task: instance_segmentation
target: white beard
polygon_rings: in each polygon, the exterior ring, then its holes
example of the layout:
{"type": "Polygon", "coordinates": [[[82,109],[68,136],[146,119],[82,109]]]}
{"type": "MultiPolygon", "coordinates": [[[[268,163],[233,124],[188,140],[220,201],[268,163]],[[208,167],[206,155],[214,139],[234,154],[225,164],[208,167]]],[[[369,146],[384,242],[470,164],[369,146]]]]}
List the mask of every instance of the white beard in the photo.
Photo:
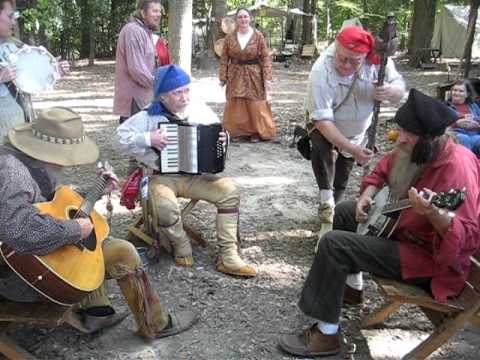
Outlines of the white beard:
{"type": "Polygon", "coordinates": [[[411,152],[397,146],[396,150],[396,154],[392,168],[388,177],[388,181],[390,189],[390,200],[398,200],[406,197],[407,192],[416,181],[423,171],[423,165],[418,165],[411,162],[411,152]]]}

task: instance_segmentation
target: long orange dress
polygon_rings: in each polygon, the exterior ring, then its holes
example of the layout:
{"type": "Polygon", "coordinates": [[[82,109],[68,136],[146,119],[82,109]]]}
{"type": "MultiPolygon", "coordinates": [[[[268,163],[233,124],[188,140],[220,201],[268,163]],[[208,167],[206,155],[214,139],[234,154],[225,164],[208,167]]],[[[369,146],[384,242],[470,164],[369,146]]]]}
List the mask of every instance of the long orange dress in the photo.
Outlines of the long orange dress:
{"type": "Polygon", "coordinates": [[[272,68],[270,55],[263,35],[259,31],[255,30],[244,49],[242,50],[238,41],[236,32],[231,33],[226,36],[222,55],[220,61],[220,80],[226,82],[226,103],[224,111],[224,126],[230,133],[232,137],[257,135],[264,140],[274,139],[276,132],[275,125],[273,121],[271,109],[266,99],[264,81],[272,81],[272,68]]]}

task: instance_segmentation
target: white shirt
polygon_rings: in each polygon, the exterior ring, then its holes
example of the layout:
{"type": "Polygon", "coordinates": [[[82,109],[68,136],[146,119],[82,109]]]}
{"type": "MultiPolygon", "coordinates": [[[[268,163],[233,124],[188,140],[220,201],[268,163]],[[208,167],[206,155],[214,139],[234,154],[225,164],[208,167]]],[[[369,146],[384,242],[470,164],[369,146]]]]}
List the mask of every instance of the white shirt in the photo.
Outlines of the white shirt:
{"type": "MultiPolygon", "coordinates": [[[[169,122],[167,118],[161,115],[156,115],[150,116],[147,111],[140,111],[129,118],[118,127],[116,131],[115,145],[125,154],[132,155],[139,161],[153,169],[158,170],[158,166],[156,163],[158,159],[158,154],[152,149],[150,139],[150,132],[159,128],[157,124],[169,122]]],[[[206,125],[220,122],[217,115],[202,101],[197,100],[191,102],[184,113],[188,118],[188,123],[206,125]]]]}
{"type": "MultiPolygon", "coordinates": [[[[305,107],[313,121],[331,120],[340,132],[353,143],[358,145],[362,143],[366,131],[371,124],[374,100],[373,95],[373,82],[377,81],[379,65],[373,65],[366,61],[358,71],[358,76],[351,94],[339,109],[334,114],[334,109],[345,99],[352,84],[354,76],[341,76],[334,68],[335,44],[333,42],[313,65],[308,81],[305,107]]],[[[393,61],[389,58],[386,69],[385,83],[406,87],[402,77],[396,70],[393,61]]]]}
{"type": "Polygon", "coordinates": [[[240,45],[241,50],[243,50],[245,48],[253,34],[254,33],[253,28],[249,27],[248,32],[243,34],[238,31],[237,32],[237,39],[240,45]]]}

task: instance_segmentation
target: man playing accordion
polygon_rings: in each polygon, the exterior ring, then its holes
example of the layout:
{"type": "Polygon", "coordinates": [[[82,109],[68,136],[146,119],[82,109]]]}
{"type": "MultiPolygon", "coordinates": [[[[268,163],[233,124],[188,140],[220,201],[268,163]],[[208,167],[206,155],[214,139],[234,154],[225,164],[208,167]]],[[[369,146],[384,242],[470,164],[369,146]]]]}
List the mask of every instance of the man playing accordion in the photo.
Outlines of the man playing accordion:
{"type": "MultiPolygon", "coordinates": [[[[217,233],[219,254],[216,267],[218,271],[231,275],[246,277],[256,276],[256,270],[241,259],[238,253],[238,239],[237,235],[239,214],[239,195],[237,186],[232,179],[212,174],[161,174],[159,166],[159,152],[165,151],[169,141],[166,132],[159,128],[159,124],[200,124],[219,123],[218,117],[204,104],[190,103],[190,88],[191,78],[183,69],[176,65],[166,65],[155,70],[154,93],[155,99],[148,109],[135,114],[117,128],[117,141],[122,152],[135,156],[137,160],[153,170],[153,175],[148,178],[148,189],[142,188],[142,196],[146,195],[152,204],[158,225],[158,231],[169,239],[174,249],[175,261],[178,266],[193,266],[193,261],[191,243],[183,228],[180,209],[176,197],[204,200],[214,204],[217,208],[217,233]]],[[[219,135],[219,141],[226,145],[227,134],[222,131],[219,135]]]]}

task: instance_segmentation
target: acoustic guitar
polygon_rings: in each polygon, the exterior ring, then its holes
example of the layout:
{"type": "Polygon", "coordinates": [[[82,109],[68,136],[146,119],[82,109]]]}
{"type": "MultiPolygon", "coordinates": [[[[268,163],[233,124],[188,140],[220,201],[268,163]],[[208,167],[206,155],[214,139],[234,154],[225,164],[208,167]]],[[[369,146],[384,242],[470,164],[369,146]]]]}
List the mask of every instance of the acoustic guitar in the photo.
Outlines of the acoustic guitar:
{"type": "MultiPolygon", "coordinates": [[[[408,199],[404,199],[396,202],[389,202],[389,197],[390,189],[386,186],[379,191],[374,197],[372,206],[368,212],[368,218],[366,222],[358,224],[356,234],[369,235],[388,238],[392,235],[396,228],[400,218],[399,214],[401,210],[412,207],[408,199]]],[[[433,204],[439,208],[444,209],[450,212],[458,208],[465,199],[465,189],[452,189],[447,192],[442,192],[434,194],[431,198],[426,198],[433,204]]]]}
{"type": "Polygon", "coordinates": [[[50,300],[60,305],[69,306],[79,302],[84,296],[100,287],[104,280],[105,269],[102,248],[101,244],[109,232],[109,226],[104,217],[94,210],[95,202],[102,196],[109,177],[98,177],[96,183],[84,198],[67,186],[62,186],[58,188],[52,201],[34,204],[42,214],[48,214],[56,218],[65,220],[88,216],[94,225],[94,229],[88,237],[77,244],[65,245],[46,255],[28,255],[20,254],[4,243],[0,242],[0,253],[8,266],[28,284],[38,292],[50,300]]]}

